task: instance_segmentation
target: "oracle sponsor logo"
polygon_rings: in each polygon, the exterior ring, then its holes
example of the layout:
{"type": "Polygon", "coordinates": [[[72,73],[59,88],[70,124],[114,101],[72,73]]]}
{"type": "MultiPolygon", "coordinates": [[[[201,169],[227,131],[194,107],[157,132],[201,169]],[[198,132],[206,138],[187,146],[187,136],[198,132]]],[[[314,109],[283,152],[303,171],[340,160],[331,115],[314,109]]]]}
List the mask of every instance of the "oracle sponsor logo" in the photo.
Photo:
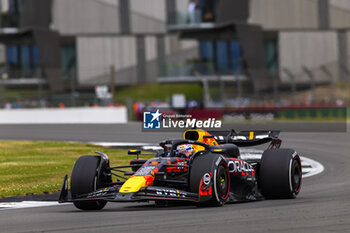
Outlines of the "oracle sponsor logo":
{"type": "Polygon", "coordinates": [[[238,160],[234,160],[236,161],[228,161],[228,165],[229,171],[230,173],[239,172],[250,172],[254,171],[253,167],[249,164],[246,162],[238,160]]]}

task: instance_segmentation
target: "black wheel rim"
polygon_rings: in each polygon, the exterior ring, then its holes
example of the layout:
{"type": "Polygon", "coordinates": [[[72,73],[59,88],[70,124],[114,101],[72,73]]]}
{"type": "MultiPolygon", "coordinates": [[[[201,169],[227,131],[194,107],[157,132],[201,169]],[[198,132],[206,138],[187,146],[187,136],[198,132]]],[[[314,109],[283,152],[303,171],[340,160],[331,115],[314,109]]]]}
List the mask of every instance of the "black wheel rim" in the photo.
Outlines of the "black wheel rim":
{"type": "Polygon", "coordinates": [[[227,170],[223,165],[219,166],[217,175],[216,182],[217,192],[220,199],[223,200],[227,198],[228,190],[228,179],[227,170]]]}
{"type": "Polygon", "coordinates": [[[300,190],[302,176],[300,164],[298,160],[296,159],[294,159],[292,166],[291,179],[293,191],[294,193],[298,193],[300,190]]]}

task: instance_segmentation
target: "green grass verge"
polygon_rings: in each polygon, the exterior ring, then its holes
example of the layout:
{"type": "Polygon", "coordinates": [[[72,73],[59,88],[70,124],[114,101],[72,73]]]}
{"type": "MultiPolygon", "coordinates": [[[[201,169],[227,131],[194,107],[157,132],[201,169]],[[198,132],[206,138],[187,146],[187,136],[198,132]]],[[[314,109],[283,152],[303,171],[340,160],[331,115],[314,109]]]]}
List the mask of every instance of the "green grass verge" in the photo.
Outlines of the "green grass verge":
{"type": "Polygon", "coordinates": [[[120,103],[125,104],[128,97],[134,101],[149,101],[160,100],[165,101],[171,98],[173,94],[181,93],[185,95],[187,99],[194,99],[198,100],[203,98],[203,90],[200,84],[147,84],[143,85],[139,85],[122,88],[117,89],[115,95],[115,100],[120,103]]]}
{"type": "Polygon", "coordinates": [[[126,165],[133,156],[127,155],[127,150],[117,150],[107,149],[87,144],[81,143],[52,142],[34,141],[0,141],[0,197],[14,196],[30,194],[36,194],[49,193],[58,191],[61,187],[63,180],[64,174],[70,174],[75,161],[80,155],[93,155],[96,150],[106,153],[110,158],[112,166],[121,165],[126,165]]]}
{"type": "MultiPolygon", "coordinates": [[[[0,91],[2,92],[2,96],[1,94],[0,98],[3,98],[8,101],[14,101],[24,99],[30,98],[29,99],[33,98],[37,98],[38,94],[38,90],[36,89],[6,89],[2,88],[0,91]]],[[[45,95],[50,93],[49,90],[45,89],[43,90],[41,90],[41,95],[45,95]]]]}

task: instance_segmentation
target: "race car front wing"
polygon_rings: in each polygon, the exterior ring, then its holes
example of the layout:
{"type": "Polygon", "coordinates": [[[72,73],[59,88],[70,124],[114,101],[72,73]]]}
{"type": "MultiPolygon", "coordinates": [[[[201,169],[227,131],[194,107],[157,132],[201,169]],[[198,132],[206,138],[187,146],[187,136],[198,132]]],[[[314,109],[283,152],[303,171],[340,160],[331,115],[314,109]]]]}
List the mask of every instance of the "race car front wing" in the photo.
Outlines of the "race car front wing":
{"type": "Polygon", "coordinates": [[[69,197],[68,182],[68,176],[66,175],[64,179],[64,182],[60,192],[59,203],[70,202],[78,201],[101,200],[112,202],[138,202],[154,200],[179,201],[199,202],[199,198],[198,194],[172,188],[155,186],[143,187],[138,192],[130,193],[123,193],[119,192],[121,185],[117,185],[96,190],[96,191],[86,194],[80,195],[74,199],[69,197]]]}

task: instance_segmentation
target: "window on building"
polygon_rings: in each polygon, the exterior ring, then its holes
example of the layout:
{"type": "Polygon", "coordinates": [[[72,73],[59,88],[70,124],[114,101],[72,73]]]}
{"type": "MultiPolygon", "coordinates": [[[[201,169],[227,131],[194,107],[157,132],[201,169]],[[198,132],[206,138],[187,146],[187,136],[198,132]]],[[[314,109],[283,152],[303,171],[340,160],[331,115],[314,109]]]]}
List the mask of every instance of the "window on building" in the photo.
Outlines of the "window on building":
{"type": "Polygon", "coordinates": [[[237,41],[231,41],[230,44],[231,62],[230,60],[231,66],[231,70],[232,68],[233,73],[241,73],[242,67],[242,51],[240,43],[237,41]]]}
{"type": "Polygon", "coordinates": [[[8,45],[6,48],[6,59],[8,66],[8,71],[11,78],[16,78],[33,77],[38,66],[39,56],[38,48],[33,45],[8,45]]]}
{"type": "Polygon", "coordinates": [[[218,41],[217,44],[217,64],[218,72],[221,73],[225,74],[240,73],[241,69],[241,58],[242,56],[240,43],[237,41],[218,41]]]}
{"type": "Polygon", "coordinates": [[[211,64],[213,69],[215,73],[226,74],[236,74],[241,72],[242,62],[242,55],[241,46],[238,41],[220,41],[214,42],[212,41],[200,42],[200,52],[201,60],[211,64]],[[215,50],[216,53],[214,57],[215,50]]]}
{"type": "Polygon", "coordinates": [[[10,0],[9,3],[9,19],[10,27],[19,27],[20,17],[21,7],[22,3],[21,0],[10,0]]]}
{"type": "Polygon", "coordinates": [[[202,59],[209,60],[211,61],[213,58],[213,46],[212,42],[208,41],[205,41],[200,43],[200,54],[202,59]]]}
{"type": "Polygon", "coordinates": [[[216,54],[217,60],[216,62],[217,64],[218,73],[228,73],[229,69],[229,54],[228,45],[226,41],[218,41],[217,44],[217,50],[216,48],[217,56],[216,54]]]}
{"type": "Polygon", "coordinates": [[[196,23],[207,22],[214,22],[216,17],[216,10],[217,0],[189,0],[185,1],[181,0],[166,0],[167,21],[169,25],[176,24],[196,23]],[[197,3],[194,5],[191,3],[197,3]]]}
{"type": "Polygon", "coordinates": [[[7,58],[7,62],[11,69],[12,68],[18,68],[19,62],[18,56],[19,58],[18,50],[18,46],[7,46],[6,50],[7,58]]]}
{"type": "Polygon", "coordinates": [[[213,43],[210,41],[204,41],[200,43],[200,54],[201,72],[199,73],[206,74],[210,74],[214,73],[214,50],[213,43]]]}
{"type": "Polygon", "coordinates": [[[64,79],[68,80],[69,79],[73,76],[74,77],[75,76],[76,68],[76,47],[74,43],[70,44],[62,44],[61,47],[61,65],[63,73],[64,79]]]}
{"type": "Polygon", "coordinates": [[[200,0],[199,3],[202,17],[202,21],[205,22],[213,22],[215,21],[216,13],[216,4],[217,4],[215,0],[200,0]]]}
{"type": "Polygon", "coordinates": [[[19,27],[20,19],[20,15],[22,4],[22,0],[1,0],[0,2],[1,6],[1,10],[0,19],[1,27],[19,27]]]}
{"type": "Polygon", "coordinates": [[[266,67],[270,75],[277,75],[278,73],[278,46],[277,39],[270,39],[264,41],[265,57],[265,61],[266,67]]]}

